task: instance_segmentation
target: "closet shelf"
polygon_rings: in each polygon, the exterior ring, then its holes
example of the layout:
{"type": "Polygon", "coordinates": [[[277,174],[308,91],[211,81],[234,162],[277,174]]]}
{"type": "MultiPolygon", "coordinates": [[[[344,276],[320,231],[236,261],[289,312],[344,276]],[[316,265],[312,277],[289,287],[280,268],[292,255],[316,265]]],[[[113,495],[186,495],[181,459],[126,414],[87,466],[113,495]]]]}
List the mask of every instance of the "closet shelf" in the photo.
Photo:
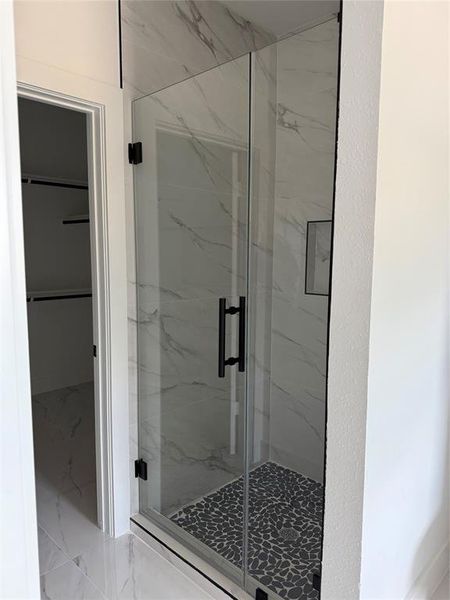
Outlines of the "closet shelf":
{"type": "Polygon", "coordinates": [[[63,218],[62,223],[64,225],[73,225],[78,224],[89,223],[90,222],[89,218],[89,214],[85,214],[81,215],[76,215],[65,217],[63,218]]]}
{"type": "Polygon", "coordinates": [[[88,190],[88,186],[87,182],[76,180],[72,180],[61,178],[54,178],[44,177],[36,175],[23,173],[21,177],[22,183],[29,184],[41,185],[74,189],[88,190]]]}
{"type": "Polygon", "coordinates": [[[74,289],[72,290],[60,290],[38,291],[33,291],[27,292],[27,302],[35,302],[57,300],[74,299],[81,298],[92,297],[92,289],[74,289]]]}

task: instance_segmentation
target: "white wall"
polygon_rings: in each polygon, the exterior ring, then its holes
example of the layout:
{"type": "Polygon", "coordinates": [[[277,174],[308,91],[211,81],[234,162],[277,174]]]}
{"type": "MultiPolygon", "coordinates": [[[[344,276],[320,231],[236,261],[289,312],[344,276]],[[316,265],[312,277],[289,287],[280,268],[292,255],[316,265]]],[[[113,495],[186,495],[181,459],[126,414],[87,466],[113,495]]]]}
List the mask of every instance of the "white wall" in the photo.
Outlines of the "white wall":
{"type": "Polygon", "coordinates": [[[337,173],[335,207],[335,227],[330,328],[326,472],[325,518],[321,600],[356,600],[359,594],[366,410],[369,329],[377,152],[379,84],[383,14],[383,3],[377,0],[364,2],[346,0],[343,5],[341,78],[338,133],[337,173]]]}
{"type": "MultiPolygon", "coordinates": [[[[89,224],[63,225],[62,220],[67,216],[89,214],[89,196],[87,190],[45,186],[23,183],[22,190],[27,292],[66,290],[91,290],[91,256],[89,224]]],[[[32,395],[93,380],[93,319],[91,297],[69,300],[56,300],[41,302],[27,303],[32,395]]],[[[73,180],[87,183],[86,116],[81,113],[22,98],[19,101],[19,117],[22,173],[44,177],[73,180]]]]}
{"type": "Polygon", "coordinates": [[[384,22],[382,2],[350,2],[344,2],[332,301],[328,401],[327,490],[326,496],[322,596],[323,600],[429,598],[448,566],[448,321],[447,317],[448,227],[448,5],[437,2],[386,2],[384,22]]]}
{"type": "Polygon", "coordinates": [[[0,534],[0,598],[36,599],[40,596],[34,473],[30,381],[28,366],[24,252],[20,184],[20,164],[15,72],[13,16],[11,3],[3,0],[0,4],[0,129],[0,287],[2,291],[0,295],[0,534]]]}
{"type": "Polygon", "coordinates": [[[56,300],[36,302],[29,302],[27,306],[29,334],[29,345],[32,395],[93,381],[94,377],[93,364],[93,334],[92,301],[88,296],[84,298],[56,300]]]}
{"type": "Polygon", "coordinates": [[[370,340],[361,580],[361,598],[379,600],[410,597],[429,598],[448,565],[448,289],[448,181],[449,89],[448,4],[444,2],[403,2],[387,1],[385,5],[382,53],[377,189],[370,340]]]}
{"type": "Polygon", "coordinates": [[[81,76],[110,85],[117,86],[119,81],[118,40],[118,29],[117,25],[118,7],[116,2],[108,0],[91,0],[87,1],[71,0],[58,1],[24,0],[15,0],[14,7],[16,30],[16,46],[17,54],[42,64],[49,65],[68,73],[81,76]]]}
{"type": "Polygon", "coordinates": [[[21,148],[21,167],[23,173],[44,177],[68,179],[87,183],[88,176],[87,167],[86,124],[86,116],[79,112],[49,105],[45,103],[19,98],[19,128],[21,148]]]}

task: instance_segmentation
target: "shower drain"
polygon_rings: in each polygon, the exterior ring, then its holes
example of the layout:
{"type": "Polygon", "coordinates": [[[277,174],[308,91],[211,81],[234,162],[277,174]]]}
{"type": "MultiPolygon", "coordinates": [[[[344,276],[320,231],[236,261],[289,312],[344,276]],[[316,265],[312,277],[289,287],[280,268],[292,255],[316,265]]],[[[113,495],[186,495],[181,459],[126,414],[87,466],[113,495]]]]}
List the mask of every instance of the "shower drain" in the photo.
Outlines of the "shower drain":
{"type": "Polygon", "coordinates": [[[299,539],[300,535],[298,531],[291,527],[284,527],[279,530],[279,533],[280,537],[287,541],[294,541],[299,539]]]}

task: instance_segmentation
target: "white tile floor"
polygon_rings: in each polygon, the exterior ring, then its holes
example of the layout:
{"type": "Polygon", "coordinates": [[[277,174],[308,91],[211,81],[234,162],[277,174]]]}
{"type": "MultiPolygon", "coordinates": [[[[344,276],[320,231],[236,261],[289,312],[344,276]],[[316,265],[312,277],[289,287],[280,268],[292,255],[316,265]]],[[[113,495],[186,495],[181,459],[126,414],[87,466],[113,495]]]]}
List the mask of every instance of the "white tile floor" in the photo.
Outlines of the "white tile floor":
{"type": "Polygon", "coordinates": [[[441,584],[434,594],[432,600],[450,600],[450,577],[447,576],[442,582],[441,584]]]}
{"type": "MultiPolygon", "coordinates": [[[[39,530],[39,551],[41,582],[41,598],[55,600],[91,600],[100,599],[117,600],[204,600],[212,598],[176,567],[133,534],[128,533],[117,539],[108,538],[96,526],[95,466],[93,395],[92,383],[42,394],[33,398],[33,412],[35,447],[37,502],[39,530]]],[[[449,582],[447,578],[434,594],[432,600],[450,600],[449,582]]],[[[217,590],[213,598],[219,598],[223,595],[217,590]]]]}
{"type": "Polygon", "coordinates": [[[39,550],[41,581],[41,598],[55,600],[119,599],[148,600],[212,600],[210,596],[168,561],[130,532],[117,539],[108,538],[96,526],[95,461],[93,437],[92,385],[85,385],[33,397],[33,412],[35,443],[37,502],[39,532],[39,550]]]}

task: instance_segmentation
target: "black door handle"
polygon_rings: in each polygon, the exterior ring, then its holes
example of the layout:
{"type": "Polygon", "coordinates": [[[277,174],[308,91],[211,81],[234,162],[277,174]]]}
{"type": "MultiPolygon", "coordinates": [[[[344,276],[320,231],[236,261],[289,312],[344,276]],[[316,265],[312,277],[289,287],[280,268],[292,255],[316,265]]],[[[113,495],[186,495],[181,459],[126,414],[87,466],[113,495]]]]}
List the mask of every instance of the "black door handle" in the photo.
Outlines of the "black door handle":
{"type": "Polygon", "coordinates": [[[226,307],[226,298],[219,298],[219,335],[218,358],[218,376],[221,378],[225,377],[225,366],[231,366],[237,364],[240,372],[245,372],[245,366],[245,297],[239,297],[239,307],[234,306],[226,307]],[[239,313],[239,342],[238,357],[231,357],[225,359],[226,326],[226,314],[234,315],[239,313]]]}
{"type": "Polygon", "coordinates": [[[226,308],[226,298],[219,298],[219,336],[218,340],[219,345],[218,350],[218,374],[219,378],[223,378],[225,375],[225,345],[226,323],[226,316],[225,312],[226,308]]]}
{"type": "Polygon", "coordinates": [[[245,344],[246,322],[246,299],[242,295],[239,299],[239,330],[238,369],[241,372],[245,372],[245,344]]]}

